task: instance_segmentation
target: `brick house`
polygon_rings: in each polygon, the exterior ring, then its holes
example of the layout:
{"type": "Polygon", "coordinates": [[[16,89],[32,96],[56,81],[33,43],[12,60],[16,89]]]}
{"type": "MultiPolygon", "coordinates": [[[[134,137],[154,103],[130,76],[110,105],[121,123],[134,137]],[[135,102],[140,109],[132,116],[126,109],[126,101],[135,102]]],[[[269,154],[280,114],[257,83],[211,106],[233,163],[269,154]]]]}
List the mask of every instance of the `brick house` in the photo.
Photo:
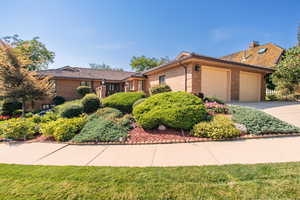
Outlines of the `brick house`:
{"type": "MultiPolygon", "coordinates": [[[[130,72],[100,70],[94,69],[73,67],[67,66],[62,68],[39,71],[43,75],[50,75],[55,84],[56,96],[62,96],[67,100],[71,100],[79,98],[76,92],[76,88],[82,85],[90,86],[94,92],[102,98],[117,92],[142,91],[149,93],[150,88],[159,84],[167,84],[171,87],[173,91],[184,91],[194,93],[202,93],[207,96],[215,96],[226,101],[257,101],[264,100],[265,94],[265,76],[275,71],[272,68],[279,60],[284,50],[281,48],[271,43],[259,46],[253,42],[248,49],[220,58],[215,58],[188,52],[182,52],[173,60],[165,64],[140,73],[130,72]]],[[[45,100],[34,107],[49,103],[50,100],[45,100]]]]}

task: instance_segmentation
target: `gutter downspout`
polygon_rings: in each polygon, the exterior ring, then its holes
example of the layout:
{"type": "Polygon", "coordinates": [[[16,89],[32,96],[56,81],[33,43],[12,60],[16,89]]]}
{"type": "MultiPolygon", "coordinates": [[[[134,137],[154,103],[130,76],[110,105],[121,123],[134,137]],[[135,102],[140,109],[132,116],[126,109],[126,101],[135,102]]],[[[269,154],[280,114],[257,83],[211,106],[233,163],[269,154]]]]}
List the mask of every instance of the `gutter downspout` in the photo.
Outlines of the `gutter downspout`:
{"type": "Polygon", "coordinates": [[[185,72],[185,92],[187,92],[187,66],[182,63],[179,61],[179,64],[184,68],[185,72]]]}

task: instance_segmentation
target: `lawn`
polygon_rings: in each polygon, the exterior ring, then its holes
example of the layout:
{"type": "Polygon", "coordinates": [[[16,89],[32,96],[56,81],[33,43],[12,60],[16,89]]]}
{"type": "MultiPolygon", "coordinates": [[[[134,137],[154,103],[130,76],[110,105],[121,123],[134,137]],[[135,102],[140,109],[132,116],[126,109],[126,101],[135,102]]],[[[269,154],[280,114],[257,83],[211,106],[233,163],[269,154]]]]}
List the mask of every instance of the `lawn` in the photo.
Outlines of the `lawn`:
{"type": "Polygon", "coordinates": [[[106,199],[127,199],[185,199],[183,200],[192,199],[297,199],[300,195],[300,163],[282,163],[280,164],[235,165],[190,167],[177,167],[161,168],[157,167],[141,168],[111,167],[81,167],[65,166],[61,167],[51,166],[33,166],[0,164],[0,199],[106,199]]]}

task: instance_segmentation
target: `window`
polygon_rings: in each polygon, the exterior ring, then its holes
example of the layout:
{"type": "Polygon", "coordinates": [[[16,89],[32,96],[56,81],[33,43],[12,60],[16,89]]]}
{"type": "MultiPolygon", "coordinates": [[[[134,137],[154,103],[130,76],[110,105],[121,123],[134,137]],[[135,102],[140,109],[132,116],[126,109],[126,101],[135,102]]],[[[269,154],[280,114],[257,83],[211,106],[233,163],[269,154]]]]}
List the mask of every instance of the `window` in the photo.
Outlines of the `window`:
{"type": "Polygon", "coordinates": [[[129,90],[133,90],[134,89],[133,85],[133,81],[129,81],[129,90]]]}
{"type": "Polygon", "coordinates": [[[159,84],[162,85],[160,84],[165,84],[165,75],[161,75],[163,76],[159,76],[159,84]]]}
{"type": "Polygon", "coordinates": [[[80,84],[80,86],[87,86],[91,87],[91,82],[89,81],[81,81],[80,84]]]}
{"type": "Polygon", "coordinates": [[[258,54],[262,54],[266,52],[267,50],[267,48],[261,48],[260,50],[259,48],[258,54]]]}
{"type": "Polygon", "coordinates": [[[139,80],[138,88],[139,87],[138,89],[139,91],[143,91],[144,89],[144,80],[139,80]]]}

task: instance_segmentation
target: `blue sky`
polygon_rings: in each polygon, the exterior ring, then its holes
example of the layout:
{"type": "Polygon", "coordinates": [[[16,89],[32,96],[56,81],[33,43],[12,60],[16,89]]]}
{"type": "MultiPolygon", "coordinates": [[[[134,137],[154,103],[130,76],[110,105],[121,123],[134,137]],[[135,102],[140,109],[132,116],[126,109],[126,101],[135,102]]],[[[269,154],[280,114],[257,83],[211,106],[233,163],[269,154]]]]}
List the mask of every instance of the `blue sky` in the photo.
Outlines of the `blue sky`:
{"type": "Polygon", "coordinates": [[[55,63],[50,65],[50,69],[67,65],[87,67],[89,63],[103,63],[130,70],[129,62],[132,56],[138,56],[142,55],[154,57],[165,57],[174,58],[177,54],[184,50],[216,57],[238,51],[247,47],[250,41],[256,40],[262,43],[273,42],[283,47],[287,48],[296,44],[297,26],[300,22],[300,0],[289,0],[285,1],[279,0],[222,0],[216,1],[186,0],[182,1],[176,0],[66,0],[11,0],[7,1],[1,0],[0,4],[1,8],[0,15],[1,20],[0,37],[9,35],[18,34],[23,39],[30,39],[38,35],[41,41],[46,44],[48,48],[56,53],[55,63]]]}

